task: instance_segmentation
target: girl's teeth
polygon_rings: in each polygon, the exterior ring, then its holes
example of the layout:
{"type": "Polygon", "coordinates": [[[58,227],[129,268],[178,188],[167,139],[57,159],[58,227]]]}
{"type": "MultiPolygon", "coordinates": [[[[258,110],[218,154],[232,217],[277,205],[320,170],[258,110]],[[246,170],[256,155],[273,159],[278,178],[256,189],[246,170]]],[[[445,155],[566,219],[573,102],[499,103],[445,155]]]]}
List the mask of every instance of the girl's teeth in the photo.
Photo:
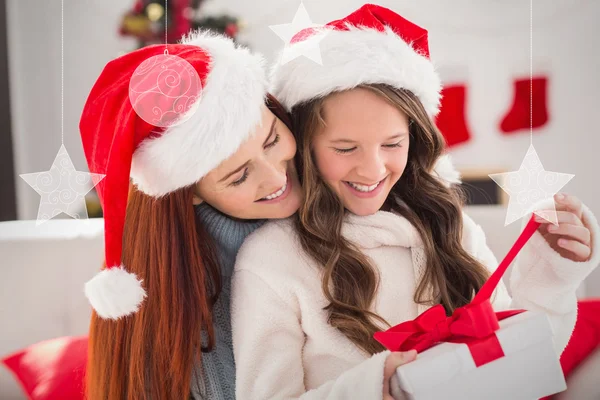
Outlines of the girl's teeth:
{"type": "Polygon", "coordinates": [[[363,192],[370,192],[376,189],[381,182],[379,182],[376,184],[369,186],[361,185],[350,182],[348,182],[350,185],[351,186],[357,190],[363,192]]]}
{"type": "Polygon", "coordinates": [[[265,197],[265,199],[270,200],[280,197],[285,191],[287,187],[287,181],[282,188],[273,194],[265,197]]]}

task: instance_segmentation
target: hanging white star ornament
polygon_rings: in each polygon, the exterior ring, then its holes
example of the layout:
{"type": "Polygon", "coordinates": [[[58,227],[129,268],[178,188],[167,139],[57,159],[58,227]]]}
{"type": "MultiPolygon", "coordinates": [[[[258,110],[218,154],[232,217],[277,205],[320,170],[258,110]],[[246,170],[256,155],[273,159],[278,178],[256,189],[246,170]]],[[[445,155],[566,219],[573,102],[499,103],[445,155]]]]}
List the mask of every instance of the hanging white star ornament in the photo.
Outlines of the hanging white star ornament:
{"type": "Polygon", "coordinates": [[[505,223],[506,226],[532,212],[535,206],[541,201],[547,199],[552,199],[551,205],[551,210],[535,211],[535,213],[553,224],[557,224],[556,210],[554,204],[553,196],[561,190],[575,175],[548,171],[544,170],[541,162],[533,146],[531,144],[518,171],[488,175],[510,196],[510,198],[505,223]]]}
{"type": "Polygon", "coordinates": [[[320,47],[320,42],[326,35],[320,34],[317,40],[313,40],[308,43],[305,41],[299,41],[290,46],[292,39],[296,34],[305,29],[310,28],[316,29],[323,25],[314,24],[311,20],[302,2],[294,17],[292,23],[276,25],[270,25],[269,28],[279,36],[284,41],[285,46],[281,56],[281,64],[283,65],[301,56],[304,56],[317,63],[322,65],[322,61],[320,47]]]}
{"type": "Polygon", "coordinates": [[[76,171],[64,145],[61,146],[51,168],[47,171],[19,175],[24,180],[41,196],[36,225],[39,225],[62,212],[76,219],[87,219],[88,217],[85,201],[85,195],[105,177],[105,175],[76,171]]]}

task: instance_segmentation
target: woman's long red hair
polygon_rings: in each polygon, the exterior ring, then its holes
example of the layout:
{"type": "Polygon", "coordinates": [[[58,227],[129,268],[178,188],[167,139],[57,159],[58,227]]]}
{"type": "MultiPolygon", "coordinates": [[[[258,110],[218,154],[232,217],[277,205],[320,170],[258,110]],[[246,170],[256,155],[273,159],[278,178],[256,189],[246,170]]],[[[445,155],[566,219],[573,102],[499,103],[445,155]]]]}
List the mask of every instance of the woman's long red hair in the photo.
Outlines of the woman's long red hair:
{"type": "MultiPolygon", "coordinates": [[[[213,241],[196,215],[192,200],[193,187],[187,187],[156,200],[133,188],[130,193],[124,230],[122,260],[127,269],[142,279],[147,296],[140,310],[136,313],[116,321],[102,319],[93,311],[90,325],[86,379],[86,395],[89,400],[124,399],[187,399],[190,395],[191,377],[195,365],[200,365],[202,351],[211,351],[215,344],[212,316],[212,308],[221,288],[219,264],[213,241]],[[206,348],[202,348],[201,337],[203,331],[206,338],[206,348]]],[[[278,102],[269,94],[266,105],[290,128],[289,116],[278,102]]]]}

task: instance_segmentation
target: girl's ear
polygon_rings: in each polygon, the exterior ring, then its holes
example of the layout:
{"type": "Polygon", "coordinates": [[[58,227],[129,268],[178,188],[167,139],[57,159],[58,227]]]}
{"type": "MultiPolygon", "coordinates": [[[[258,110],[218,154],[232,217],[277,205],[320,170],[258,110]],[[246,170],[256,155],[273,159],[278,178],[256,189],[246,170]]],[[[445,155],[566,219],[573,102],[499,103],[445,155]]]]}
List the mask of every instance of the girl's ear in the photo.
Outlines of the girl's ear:
{"type": "Polygon", "coordinates": [[[202,203],[203,201],[195,191],[194,190],[193,197],[193,205],[198,205],[202,203]]]}

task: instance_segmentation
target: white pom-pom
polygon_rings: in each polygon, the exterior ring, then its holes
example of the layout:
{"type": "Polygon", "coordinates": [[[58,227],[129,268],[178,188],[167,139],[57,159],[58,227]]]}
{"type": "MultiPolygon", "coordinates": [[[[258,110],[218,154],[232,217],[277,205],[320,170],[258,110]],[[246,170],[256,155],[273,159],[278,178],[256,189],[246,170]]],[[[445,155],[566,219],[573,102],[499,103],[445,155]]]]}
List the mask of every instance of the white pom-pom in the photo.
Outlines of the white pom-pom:
{"type": "Polygon", "coordinates": [[[108,319],[117,319],[137,312],[146,295],[140,281],[135,274],[127,272],[122,264],[118,267],[108,268],[103,270],[85,284],[85,294],[94,309],[101,318],[108,319]]]}
{"type": "Polygon", "coordinates": [[[461,179],[460,172],[455,169],[449,154],[444,155],[439,157],[434,167],[434,171],[443,183],[448,187],[452,184],[456,184],[461,183],[461,179]]]}

